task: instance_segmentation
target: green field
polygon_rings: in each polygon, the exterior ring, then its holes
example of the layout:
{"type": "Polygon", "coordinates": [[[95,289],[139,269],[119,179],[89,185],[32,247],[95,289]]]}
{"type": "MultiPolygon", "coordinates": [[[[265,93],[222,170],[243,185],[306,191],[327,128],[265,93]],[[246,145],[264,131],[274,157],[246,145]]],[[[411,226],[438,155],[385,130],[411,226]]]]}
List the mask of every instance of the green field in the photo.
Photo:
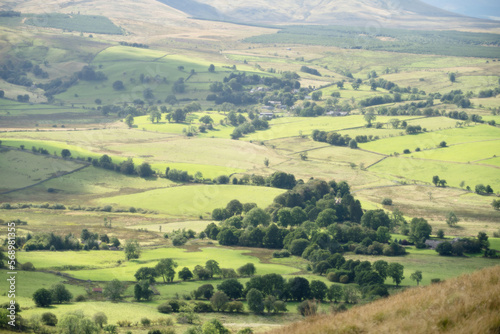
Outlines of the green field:
{"type": "Polygon", "coordinates": [[[260,263],[259,259],[253,256],[245,255],[249,251],[235,250],[219,247],[211,248],[203,248],[198,252],[192,252],[177,248],[164,248],[149,250],[144,250],[139,260],[124,261],[124,253],[115,251],[61,252],[20,252],[18,255],[21,262],[31,262],[38,268],[50,268],[62,271],[76,278],[85,280],[89,279],[95,281],[109,281],[115,278],[124,281],[135,281],[134,274],[141,267],[147,266],[152,267],[162,258],[172,258],[179,264],[180,268],[187,267],[193,270],[196,265],[204,265],[207,260],[215,259],[221,268],[231,268],[236,269],[247,263],[252,263],[256,266],[257,274],[263,274],[276,273],[284,275],[297,272],[297,268],[276,264],[260,263]],[[89,269],[64,271],[64,265],[73,265],[84,266],[89,269]],[[117,260],[122,260],[123,264],[118,264],[117,260]],[[96,257],[101,259],[96,261],[96,257]]]}
{"type": "MultiPolygon", "coordinates": [[[[42,288],[50,289],[55,284],[66,281],[66,279],[62,277],[47,273],[24,271],[17,271],[16,280],[16,301],[24,308],[32,307],[36,310],[32,297],[33,294],[37,289],[42,288]]],[[[72,293],[74,297],[81,294],[85,294],[85,290],[83,287],[75,285],[65,284],[68,290],[72,293]]],[[[5,279],[0,282],[0,287],[1,291],[8,291],[8,283],[5,279]]],[[[0,303],[2,303],[10,301],[6,294],[2,293],[0,297],[0,303]]],[[[0,270],[3,277],[7,277],[7,270],[0,270]]]]}
{"type": "Polygon", "coordinates": [[[62,173],[69,172],[83,166],[84,165],[70,161],[39,155],[32,154],[28,152],[22,152],[10,150],[0,150],[0,172],[2,175],[2,181],[0,185],[0,192],[25,187],[62,173]]]}
{"type": "MultiPolygon", "coordinates": [[[[365,126],[366,122],[362,115],[351,115],[353,116],[337,117],[324,116],[318,117],[290,117],[274,119],[269,122],[271,126],[269,130],[254,133],[246,136],[244,140],[264,141],[282,138],[300,136],[300,134],[309,135],[316,129],[324,131],[335,131],[351,129],[365,126]]],[[[377,116],[377,122],[385,122],[394,117],[385,116],[377,116]]],[[[405,120],[410,119],[413,117],[403,116],[398,119],[405,120]]]]}
{"type": "MultiPolygon", "coordinates": [[[[451,257],[439,256],[436,251],[428,249],[419,250],[413,247],[406,249],[411,253],[403,257],[391,257],[350,255],[345,258],[349,259],[374,262],[378,260],[383,260],[389,263],[396,262],[400,263],[404,265],[404,274],[405,278],[400,284],[407,286],[415,286],[416,282],[410,279],[410,275],[417,270],[422,271],[423,278],[421,284],[426,285],[431,284],[431,279],[436,278],[443,280],[459,276],[465,273],[470,273],[489,266],[495,266],[499,264],[498,260],[492,259],[474,257],[462,258],[458,262],[456,257],[451,257]]],[[[394,284],[391,278],[387,278],[385,284],[394,284]]]]}
{"type": "Polygon", "coordinates": [[[276,196],[284,192],[284,190],[275,188],[232,185],[188,185],[183,186],[147,191],[135,194],[104,198],[97,201],[99,203],[129,207],[134,206],[165,213],[175,216],[187,216],[210,215],[214,208],[225,207],[227,203],[233,199],[238,199],[241,203],[254,202],[260,207],[264,208],[269,205],[276,196]]]}
{"type": "Polygon", "coordinates": [[[413,159],[409,158],[398,158],[390,157],[371,167],[369,170],[381,175],[389,175],[393,177],[403,177],[408,180],[419,180],[431,184],[433,175],[437,175],[441,178],[446,180],[448,185],[454,187],[459,187],[459,184],[463,181],[473,189],[476,184],[490,184],[493,189],[500,189],[500,174],[497,168],[471,164],[462,164],[413,159]]]}
{"type": "MultiPolygon", "coordinates": [[[[500,156],[500,138],[496,140],[459,144],[448,147],[444,149],[438,149],[420,152],[413,152],[411,156],[417,158],[446,161],[467,162],[475,162],[493,157],[500,156]]],[[[481,161],[477,162],[481,164],[481,161]]]]}
{"type": "Polygon", "coordinates": [[[359,146],[364,149],[385,154],[402,153],[404,149],[409,149],[413,152],[418,146],[421,150],[434,149],[443,141],[450,145],[490,140],[497,140],[500,136],[500,128],[493,127],[486,125],[478,125],[471,127],[448,129],[436,132],[425,133],[416,135],[410,135],[394,138],[386,138],[372,142],[360,144],[359,146]]]}

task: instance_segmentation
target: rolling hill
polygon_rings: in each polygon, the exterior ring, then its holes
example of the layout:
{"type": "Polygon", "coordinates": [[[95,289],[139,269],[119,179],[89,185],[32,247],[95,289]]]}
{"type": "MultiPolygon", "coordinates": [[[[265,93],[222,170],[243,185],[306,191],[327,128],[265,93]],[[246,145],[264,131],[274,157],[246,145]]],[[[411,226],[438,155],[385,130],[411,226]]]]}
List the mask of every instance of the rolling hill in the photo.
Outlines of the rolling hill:
{"type": "Polygon", "coordinates": [[[272,334],[300,334],[304,333],[313,334],[336,333],[435,333],[439,332],[450,333],[498,333],[500,329],[500,286],[499,281],[500,267],[496,266],[454,279],[422,288],[409,289],[397,295],[355,308],[343,313],[306,318],[306,320],[267,333],[272,334]]]}
{"type": "Polygon", "coordinates": [[[186,1],[172,0],[157,0],[163,3],[195,17],[213,20],[223,20],[235,22],[243,22],[255,24],[311,24],[334,25],[355,25],[364,26],[371,29],[382,27],[389,27],[429,29],[472,28],[500,27],[500,23],[468,17],[446,11],[417,0],[404,0],[396,2],[388,0],[315,0],[306,2],[301,0],[267,1],[260,0],[251,2],[240,0],[228,2],[224,0],[190,0],[186,1]]]}
{"type": "Polygon", "coordinates": [[[255,32],[256,28],[241,31],[234,26],[226,25],[221,22],[216,26],[204,20],[222,21],[255,25],[310,24],[321,25],[344,25],[364,27],[371,32],[381,28],[432,29],[500,32],[500,22],[464,16],[446,11],[417,0],[401,0],[396,2],[389,0],[313,0],[309,1],[295,0],[271,1],[258,0],[251,2],[240,0],[228,2],[224,0],[140,0],[136,1],[126,0],[120,1],[120,10],[116,10],[113,3],[101,0],[70,1],[66,0],[51,0],[44,6],[39,6],[39,1],[25,0],[20,2],[8,1],[0,5],[0,9],[16,10],[26,13],[79,13],[89,15],[102,15],[108,17],[117,25],[137,36],[146,35],[148,39],[154,36],[168,36],[190,38],[206,34],[207,28],[211,31],[210,35],[228,35],[255,32]]]}

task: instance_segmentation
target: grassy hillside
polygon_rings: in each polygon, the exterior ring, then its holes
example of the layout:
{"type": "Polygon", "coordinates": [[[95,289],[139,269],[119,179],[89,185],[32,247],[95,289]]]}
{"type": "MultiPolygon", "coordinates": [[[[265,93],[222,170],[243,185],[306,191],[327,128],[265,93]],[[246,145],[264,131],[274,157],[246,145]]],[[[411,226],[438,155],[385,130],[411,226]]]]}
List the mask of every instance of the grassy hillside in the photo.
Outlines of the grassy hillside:
{"type": "Polygon", "coordinates": [[[500,328],[500,286],[499,281],[500,267],[496,266],[438,284],[420,288],[409,289],[397,295],[362,306],[356,307],[344,313],[311,317],[301,322],[268,332],[270,334],[287,334],[360,333],[434,333],[438,332],[453,333],[496,333],[500,328]]]}

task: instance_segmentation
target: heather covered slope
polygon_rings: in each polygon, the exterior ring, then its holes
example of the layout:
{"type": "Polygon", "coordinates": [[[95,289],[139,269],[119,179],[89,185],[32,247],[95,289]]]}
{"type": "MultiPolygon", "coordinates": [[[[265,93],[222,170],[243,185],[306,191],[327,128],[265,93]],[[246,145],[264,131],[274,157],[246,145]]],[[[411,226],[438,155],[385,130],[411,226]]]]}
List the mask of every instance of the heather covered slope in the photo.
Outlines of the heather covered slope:
{"type": "Polygon", "coordinates": [[[299,334],[306,333],[310,334],[343,333],[439,333],[500,333],[500,266],[496,266],[430,286],[419,288],[413,288],[397,295],[362,306],[354,308],[344,313],[311,317],[303,321],[269,332],[269,334],[299,334]]]}

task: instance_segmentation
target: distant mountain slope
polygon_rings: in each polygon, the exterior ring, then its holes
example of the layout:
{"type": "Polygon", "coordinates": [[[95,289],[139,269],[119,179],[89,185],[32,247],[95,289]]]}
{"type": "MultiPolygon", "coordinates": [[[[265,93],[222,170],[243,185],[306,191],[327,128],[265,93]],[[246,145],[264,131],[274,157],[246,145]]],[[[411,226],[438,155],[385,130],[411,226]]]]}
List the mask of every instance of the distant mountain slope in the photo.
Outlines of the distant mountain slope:
{"type": "Polygon", "coordinates": [[[194,17],[209,19],[214,19],[257,24],[321,24],[344,25],[367,25],[371,27],[397,27],[427,29],[439,28],[443,29],[471,27],[484,27],[488,26],[499,27],[500,23],[468,17],[446,11],[417,0],[307,0],[282,0],[278,1],[258,0],[251,1],[241,0],[185,0],[157,0],[194,17]]]}
{"type": "Polygon", "coordinates": [[[442,333],[464,334],[477,333],[500,333],[500,266],[495,266],[474,273],[422,288],[411,288],[400,294],[362,306],[356,307],[344,313],[325,315],[307,318],[303,321],[268,332],[268,334],[292,334],[359,333],[411,333],[415,334],[442,333]]]}

